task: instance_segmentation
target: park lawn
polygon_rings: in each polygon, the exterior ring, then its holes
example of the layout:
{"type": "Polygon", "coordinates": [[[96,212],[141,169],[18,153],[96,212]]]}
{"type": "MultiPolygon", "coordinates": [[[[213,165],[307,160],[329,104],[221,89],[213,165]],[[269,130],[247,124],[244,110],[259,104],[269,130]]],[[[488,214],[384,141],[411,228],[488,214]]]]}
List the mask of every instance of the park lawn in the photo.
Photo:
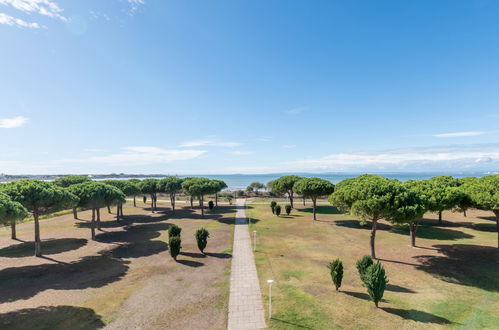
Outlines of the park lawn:
{"type": "Polygon", "coordinates": [[[159,211],[154,213],[140,201],[135,209],[129,201],[124,208],[125,218],[117,223],[114,214],[108,214],[107,210],[101,208],[102,232],[98,233],[96,241],[91,241],[88,223],[90,211],[79,212],[79,220],[72,220],[72,213],[41,221],[41,229],[43,258],[33,257],[33,223],[29,222],[18,225],[18,242],[10,240],[10,228],[0,228],[0,328],[19,329],[92,329],[106,326],[111,329],[137,328],[160,329],[201,327],[211,329],[226,329],[228,302],[232,241],[235,207],[221,206],[205,213],[207,218],[201,218],[200,211],[180,204],[174,217],[168,203],[158,203],[159,211]],[[167,229],[172,223],[182,227],[182,251],[175,263],[169,254],[167,229]],[[210,235],[204,257],[198,250],[194,236],[195,231],[202,227],[208,228],[210,235]]]}
{"type": "Polygon", "coordinates": [[[439,228],[434,214],[428,214],[422,222],[416,243],[419,248],[411,248],[407,228],[395,228],[383,221],[379,224],[376,239],[377,255],[386,270],[389,284],[377,310],[361,284],[355,265],[356,260],[369,252],[370,226],[364,227],[352,216],[339,213],[334,207],[322,205],[318,207],[318,221],[313,221],[310,207],[303,208],[298,202],[291,215],[278,217],[272,214],[269,205],[249,204],[247,212],[252,221],[251,230],[257,230],[257,248],[255,257],[264,304],[268,301],[268,278],[276,282],[273,287],[273,315],[268,327],[274,329],[303,329],[368,328],[389,329],[442,328],[446,327],[471,329],[476,328],[497,329],[499,325],[499,252],[496,246],[497,236],[493,214],[489,212],[471,210],[466,218],[460,213],[444,212],[444,224],[439,228]],[[344,279],[339,293],[335,291],[326,265],[336,258],[341,258],[344,266],[344,279]]]}

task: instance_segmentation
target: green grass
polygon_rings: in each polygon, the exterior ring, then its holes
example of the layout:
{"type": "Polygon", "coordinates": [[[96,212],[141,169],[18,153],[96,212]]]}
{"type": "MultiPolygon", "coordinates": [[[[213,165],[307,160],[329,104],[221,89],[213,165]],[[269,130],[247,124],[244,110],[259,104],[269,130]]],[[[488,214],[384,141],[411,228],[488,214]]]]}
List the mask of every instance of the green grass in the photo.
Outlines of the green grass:
{"type": "Polygon", "coordinates": [[[423,221],[418,233],[417,244],[420,248],[411,248],[407,227],[392,227],[389,223],[381,222],[376,239],[377,254],[386,270],[389,284],[379,308],[375,308],[360,280],[355,265],[356,260],[369,252],[370,225],[363,226],[352,216],[339,213],[333,206],[320,205],[317,221],[313,221],[308,204],[303,210],[297,202],[298,211],[294,209],[290,217],[278,217],[272,214],[267,204],[252,204],[247,213],[254,221],[251,229],[258,232],[258,244],[255,256],[264,302],[268,299],[267,279],[274,279],[276,283],[273,288],[273,316],[268,325],[272,329],[397,328],[461,328],[465,329],[486,328],[496,328],[499,324],[499,282],[498,251],[496,247],[497,233],[479,229],[490,222],[477,216],[483,214],[472,210],[466,219],[460,214],[444,213],[444,226],[436,227],[435,215],[430,215],[423,221]],[[335,292],[327,267],[328,263],[338,257],[344,262],[344,280],[339,292],[335,292]]]}

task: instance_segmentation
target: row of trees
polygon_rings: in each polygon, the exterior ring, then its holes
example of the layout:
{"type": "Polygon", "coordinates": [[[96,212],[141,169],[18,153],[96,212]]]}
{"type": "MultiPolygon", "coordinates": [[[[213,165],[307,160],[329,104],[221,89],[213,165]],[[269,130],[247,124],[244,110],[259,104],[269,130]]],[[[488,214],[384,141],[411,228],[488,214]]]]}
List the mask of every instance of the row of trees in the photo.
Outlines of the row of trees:
{"type": "Polygon", "coordinates": [[[41,244],[39,219],[41,215],[47,214],[55,211],[72,208],[74,219],[78,218],[77,209],[92,209],[91,236],[95,240],[95,229],[100,230],[101,224],[100,209],[106,207],[117,206],[116,218],[118,222],[123,216],[123,205],[126,201],[126,197],[133,196],[134,206],[136,206],[136,196],[140,194],[149,194],[151,198],[151,205],[153,213],[157,208],[157,193],[167,193],[170,197],[173,212],[175,212],[175,206],[176,194],[182,192],[188,194],[191,198],[191,206],[193,198],[198,198],[203,216],[204,212],[203,202],[205,195],[214,193],[217,197],[219,192],[227,187],[222,180],[209,180],[205,178],[189,178],[183,179],[176,177],[168,177],[163,179],[129,180],[116,180],[94,181],[84,176],[66,176],[52,182],[48,182],[30,179],[12,182],[0,185],[0,222],[5,225],[11,225],[12,239],[16,239],[16,223],[22,220],[29,214],[33,215],[35,235],[35,256],[41,256],[41,244]]]}

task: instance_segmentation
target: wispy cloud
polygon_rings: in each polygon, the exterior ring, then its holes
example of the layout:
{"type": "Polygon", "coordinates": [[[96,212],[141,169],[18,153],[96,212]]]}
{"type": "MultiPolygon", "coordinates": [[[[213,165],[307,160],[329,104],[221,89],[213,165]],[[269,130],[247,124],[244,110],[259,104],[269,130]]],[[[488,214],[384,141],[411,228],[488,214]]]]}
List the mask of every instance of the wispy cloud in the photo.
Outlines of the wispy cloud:
{"type": "Polygon", "coordinates": [[[260,137],[256,139],[256,141],[263,142],[268,142],[272,141],[272,138],[270,137],[262,136],[264,137],[260,137]]]}
{"type": "Polygon", "coordinates": [[[288,149],[293,148],[297,147],[295,146],[297,145],[286,144],[288,145],[282,145],[282,148],[288,149]]]}
{"type": "Polygon", "coordinates": [[[0,13],[0,24],[1,24],[18,27],[21,28],[31,28],[38,29],[41,27],[38,23],[34,22],[28,22],[18,18],[13,17],[3,13],[0,13]]]}
{"type": "Polygon", "coordinates": [[[237,147],[241,145],[241,143],[228,141],[219,141],[207,139],[205,140],[200,140],[188,141],[183,143],[178,147],[197,147],[206,146],[225,147],[237,147]]]}
{"type": "Polygon", "coordinates": [[[0,119],[0,128],[14,128],[22,126],[28,121],[28,118],[21,116],[16,116],[18,117],[10,118],[6,118],[0,119]]]}
{"type": "Polygon", "coordinates": [[[366,152],[340,153],[328,155],[318,159],[312,159],[293,161],[287,163],[289,169],[298,170],[331,171],[360,170],[401,170],[408,169],[417,170],[421,169],[428,170],[434,170],[440,168],[452,168],[465,169],[470,168],[482,163],[488,163],[492,166],[499,164],[499,144],[486,144],[482,145],[470,145],[434,147],[408,148],[366,152]]]}
{"type": "Polygon", "coordinates": [[[435,134],[433,135],[434,137],[443,138],[465,137],[472,136],[476,136],[485,134],[488,132],[478,131],[466,131],[464,132],[457,132],[449,133],[435,134]]]}
{"type": "Polygon", "coordinates": [[[84,149],[85,152],[89,152],[94,153],[104,152],[106,151],[105,149],[95,148],[88,148],[84,149]]]}
{"type": "Polygon", "coordinates": [[[254,153],[254,151],[234,151],[232,152],[231,153],[231,154],[236,155],[249,155],[254,153]]]}
{"type": "Polygon", "coordinates": [[[131,146],[121,148],[121,152],[108,155],[74,159],[68,159],[62,160],[62,162],[75,163],[92,163],[116,166],[129,166],[146,165],[166,163],[177,161],[191,160],[197,158],[205,153],[205,150],[189,150],[165,149],[149,146],[131,146]]]}
{"type": "Polygon", "coordinates": [[[286,111],[286,113],[290,115],[294,115],[301,114],[301,113],[309,111],[309,107],[305,106],[301,107],[299,107],[291,109],[286,111]]]}

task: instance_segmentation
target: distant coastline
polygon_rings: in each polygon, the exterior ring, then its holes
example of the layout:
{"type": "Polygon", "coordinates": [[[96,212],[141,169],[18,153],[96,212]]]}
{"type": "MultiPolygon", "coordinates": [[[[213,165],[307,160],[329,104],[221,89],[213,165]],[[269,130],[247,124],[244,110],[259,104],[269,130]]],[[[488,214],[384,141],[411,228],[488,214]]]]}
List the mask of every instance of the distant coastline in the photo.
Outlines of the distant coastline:
{"type": "MultiPolygon", "coordinates": [[[[128,174],[124,173],[98,174],[81,174],[89,177],[95,180],[114,179],[129,179],[134,178],[138,179],[153,178],[163,178],[168,176],[189,177],[205,177],[211,179],[219,179],[225,181],[229,190],[237,190],[244,189],[252,182],[260,182],[264,184],[281,176],[292,174],[308,177],[319,177],[330,181],[336,183],[344,179],[357,176],[365,173],[376,174],[402,181],[417,179],[427,179],[435,176],[446,175],[450,175],[454,177],[464,177],[471,176],[480,177],[492,174],[498,174],[499,171],[478,171],[469,172],[463,171],[459,172],[453,171],[444,172],[443,170],[438,172],[356,172],[312,173],[299,172],[291,173],[248,174],[199,174],[187,175],[165,174],[128,174]]],[[[0,177],[0,182],[6,182],[24,179],[36,179],[40,180],[51,181],[68,174],[48,175],[14,175],[2,174],[0,177]]]]}

